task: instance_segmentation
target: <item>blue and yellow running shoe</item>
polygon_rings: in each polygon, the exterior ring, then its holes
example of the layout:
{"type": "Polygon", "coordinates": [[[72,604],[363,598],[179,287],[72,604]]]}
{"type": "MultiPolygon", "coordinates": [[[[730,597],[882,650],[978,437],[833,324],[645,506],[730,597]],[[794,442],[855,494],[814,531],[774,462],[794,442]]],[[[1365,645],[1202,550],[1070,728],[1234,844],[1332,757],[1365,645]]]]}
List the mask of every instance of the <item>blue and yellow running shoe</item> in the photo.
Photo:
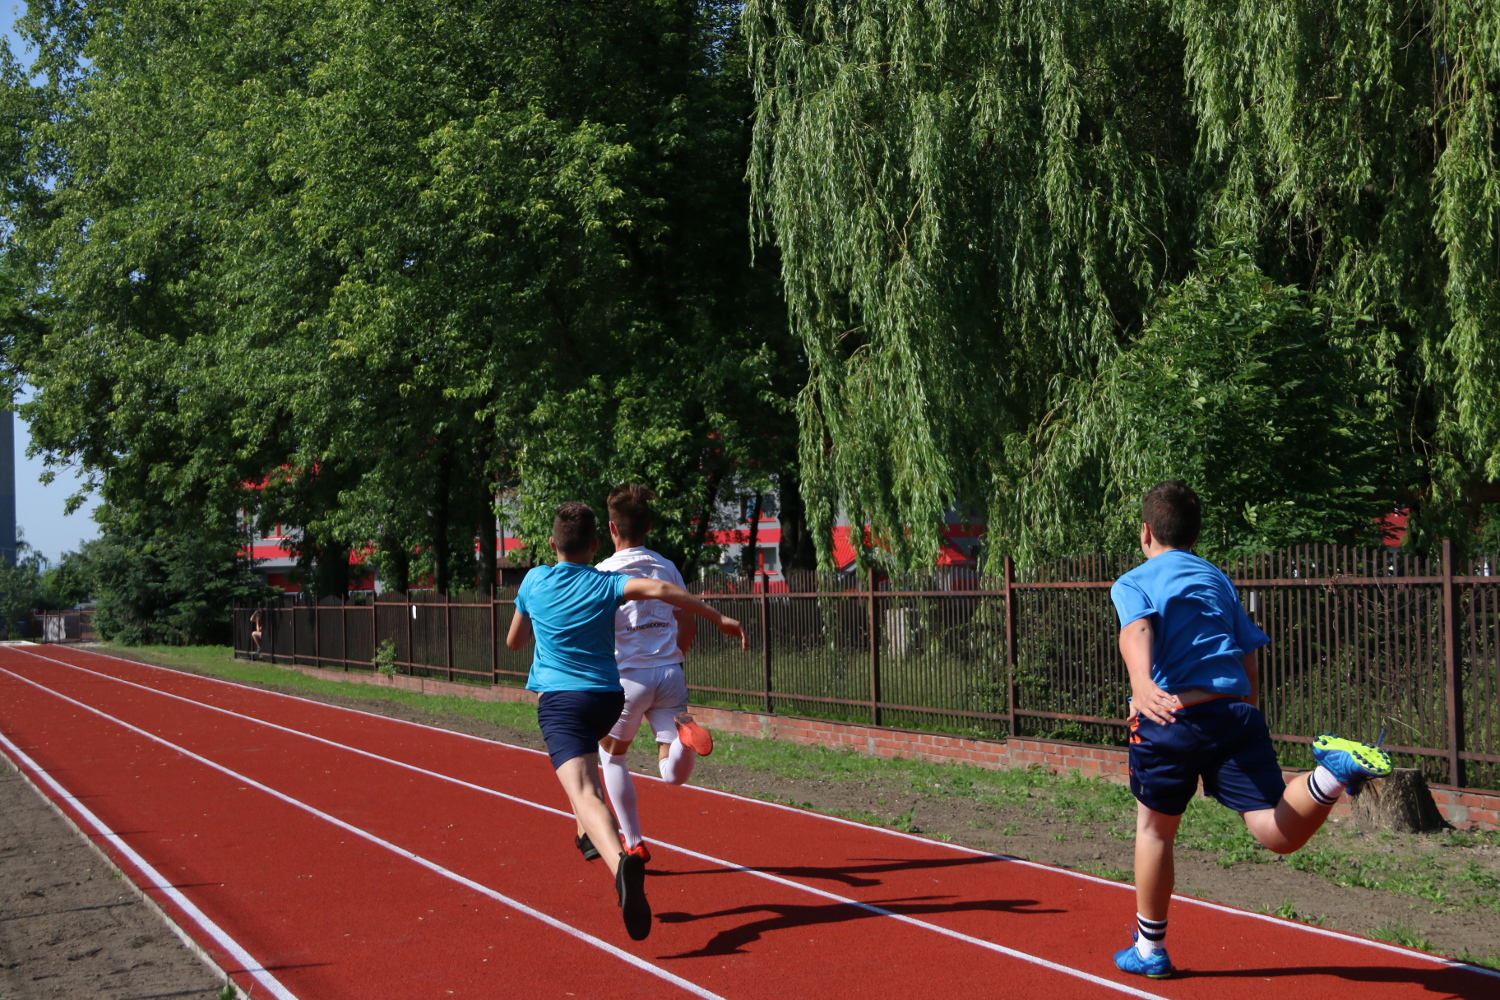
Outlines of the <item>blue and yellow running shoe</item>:
{"type": "Polygon", "coordinates": [[[1170,977],[1175,971],[1165,950],[1154,951],[1149,958],[1142,958],[1136,946],[1132,945],[1115,953],[1114,960],[1116,967],[1123,972],[1145,976],[1154,979],[1164,979],[1170,977]]]}
{"type": "Polygon", "coordinates": [[[1332,773],[1336,779],[1344,784],[1351,795],[1357,795],[1367,779],[1389,775],[1392,769],[1392,763],[1388,754],[1380,747],[1341,738],[1334,734],[1326,733],[1317,738],[1312,745],[1313,754],[1318,763],[1332,773]]]}

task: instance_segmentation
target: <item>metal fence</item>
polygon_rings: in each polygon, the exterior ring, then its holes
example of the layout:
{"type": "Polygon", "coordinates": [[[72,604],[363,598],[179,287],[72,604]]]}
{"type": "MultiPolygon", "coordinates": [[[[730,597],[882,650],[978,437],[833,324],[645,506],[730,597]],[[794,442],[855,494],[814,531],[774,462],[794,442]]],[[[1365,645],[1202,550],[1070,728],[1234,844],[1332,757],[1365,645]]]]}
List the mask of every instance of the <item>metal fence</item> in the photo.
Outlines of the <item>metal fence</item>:
{"type": "Polygon", "coordinates": [[[95,641],[97,637],[93,626],[92,611],[85,609],[38,612],[36,618],[39,626],[35,633],[46,643],[64,642],[95,641]]]}
{"type": "MultiPolygon", "coordinates": [[[[745,625],[749,653],[704,624],[687,660],[694,700],[762,711],[815,716],[912,729],[994,737],[1013,735],[1122,745],[1128,681],[1116,647],[1119,627],[1107,592],[1113,579],[1134,564],[1091,557],[1062,561],[1017,580],[1007,559],[998,578],[931,576],[840,578],[809,574],[783,591],[732,578],[710,583],[700,597],[745,625]]],[[[1398,762],[1423,769],[1432,781],[1461,786],[1500,788],[1500,560],[1475,559],[1458,566],[1445,542],[1442,558],[1427,560],[1392,551],[1308,545],[1226,564],[1249,614],[1273,640],[1261,656],[1261,703],[1287,764],[1307,764],[1307,745],[1323,730],[1371,740],[1381,731],[1398,762]]],[[[314,605],[291,597],[262,611],[264,655],[276,661],[369,670],[381,645],[396,671],[483,683],[524,684],[531,651],[510,652],[502,641],[513,612],[513,596],[412,592],[325,599],[314,605]]],[[[235,649],[249,652],[251,609],[236,610],[235,649]]]]}

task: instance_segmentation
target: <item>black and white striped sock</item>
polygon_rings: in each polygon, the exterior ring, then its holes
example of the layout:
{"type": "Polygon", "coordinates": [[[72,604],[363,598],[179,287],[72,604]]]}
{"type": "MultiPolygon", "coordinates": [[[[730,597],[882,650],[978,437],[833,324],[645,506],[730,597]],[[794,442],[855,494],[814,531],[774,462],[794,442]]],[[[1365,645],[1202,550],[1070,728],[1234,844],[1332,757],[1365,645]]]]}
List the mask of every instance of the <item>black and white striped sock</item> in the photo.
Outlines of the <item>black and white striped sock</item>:
{"type": "Polygon", "coordinates": [[[1307,776],[1307,786],[1309,793],[1315,801],[1322,805],[1331,806],[1336,803],[1345,790],[1345,785],[1336,778],[1327,768],[1320,765],[1307,776]]]}
{"type": "Polygon", "coordinates": [[[1137,918],[1138,930],[1137,949],[1143,958],[1148,957],[1154,952],[1166,950],[1164,940],[1166,935],[1168,923],[1166,919],[1158,921],[1150,920],[1138,914],[1137,918]]]}

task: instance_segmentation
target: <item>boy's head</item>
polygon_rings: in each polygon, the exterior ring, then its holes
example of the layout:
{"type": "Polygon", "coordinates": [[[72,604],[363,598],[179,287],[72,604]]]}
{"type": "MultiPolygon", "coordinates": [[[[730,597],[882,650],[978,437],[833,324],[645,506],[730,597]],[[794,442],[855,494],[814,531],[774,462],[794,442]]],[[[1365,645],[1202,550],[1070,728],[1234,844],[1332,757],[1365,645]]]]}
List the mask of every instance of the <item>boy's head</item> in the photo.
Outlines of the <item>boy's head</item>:
{"type": "MultiPolygon", "coordinates": [[[[1159,545],[1171,548],[1190,549],[1197,543],[1202,519],[1200,501],[1196,493],[1180,480],[1166,480],[1154,486],[1144,494],[1142,509],[1142,522],[1150,531],[1151,538],[1159,545]]],[[[1147,541],[1143,530],[1143,548],[1147,541]]]]}
{"type": "Polygon", "coordinates": [[[641,544],[652,526],[652,512],[651,503],[657,499],[656,494],[647,487],[632,482],[612,489],[607,498],[608,515],[618,547],[630,547],[641,544]]]}
{"type": "Polygon", "coordinates": [[[588,561],[598,544],[596,515],[587,504],[577,501],[570,501],[562,504],[557,510],[552,528],[551,545],[564,560],[575,562],[588,561]]]}

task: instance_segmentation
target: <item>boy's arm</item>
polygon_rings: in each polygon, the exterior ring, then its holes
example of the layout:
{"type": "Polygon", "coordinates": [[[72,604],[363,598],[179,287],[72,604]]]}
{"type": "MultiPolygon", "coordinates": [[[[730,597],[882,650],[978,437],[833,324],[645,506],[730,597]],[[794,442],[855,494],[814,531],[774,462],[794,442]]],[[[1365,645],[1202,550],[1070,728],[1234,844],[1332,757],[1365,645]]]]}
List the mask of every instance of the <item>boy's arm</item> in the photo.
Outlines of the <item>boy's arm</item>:
{"type": "Polygon", "coordinates": [[[697,617],[692,612],[680,609],[674,609],[674,617],[677,629],[677,645],[680,651],[685,654],[690,648],[696,636],[697,627],[696,623],[697,617]]]}
{"type": "Polygon", "coordinates": [[[1154,632],[1150,618],[1139,618],[1122,628],[1119,638],[1119,648],[1126,665],[1132,687],[1132,714],[1139,712],[1158,724],[1169,724],[1176,721],[1172,714],[1182,706],[1177,697],[1164,691],[1151,678],[1154,632]]]}
{"type": "Polygon", "coordinates": [[[506,641],[507,647],[513,651],[518,651],[533,639],[533,631],[529,615],[516,611],[511,620],[506,641]]]}
{"type": "Polygon", "coordinates": [[[742,649],[748,649],[748,640],[739,622],[726,616],[689,594],[682,588],[668,582],[646,578],[632,578],[626,582],[622,595],[625,600],[661,600],[678,608],[714,622],[722,633],[740,638],[742,649]]]}
{"type": "Polygon", "coordinates": [[[1258,707],[1259,691],[1258,662],[1258,650],[1253,650],[1243,658],[1243,666],[1249,680],[1250,688],[1250,693],[1246,700],[1250,705],[1258,707]]]}

